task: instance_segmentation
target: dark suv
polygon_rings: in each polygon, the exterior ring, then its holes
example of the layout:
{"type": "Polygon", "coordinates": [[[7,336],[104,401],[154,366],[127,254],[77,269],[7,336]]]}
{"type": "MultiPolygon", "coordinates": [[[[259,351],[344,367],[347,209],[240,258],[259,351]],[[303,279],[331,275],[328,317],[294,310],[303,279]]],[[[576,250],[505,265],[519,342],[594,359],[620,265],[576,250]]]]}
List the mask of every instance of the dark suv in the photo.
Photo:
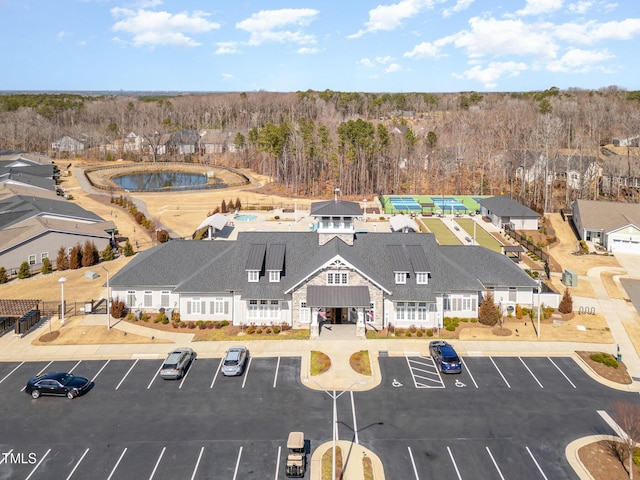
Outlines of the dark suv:
{"type": "Polygon", "coordinates": [[[460,359],[454,348],[450,344],[445,341],[439,340],[430,341],[430,353],[442,373],[461,373],[462,369],[462,364],[460,359]]]}

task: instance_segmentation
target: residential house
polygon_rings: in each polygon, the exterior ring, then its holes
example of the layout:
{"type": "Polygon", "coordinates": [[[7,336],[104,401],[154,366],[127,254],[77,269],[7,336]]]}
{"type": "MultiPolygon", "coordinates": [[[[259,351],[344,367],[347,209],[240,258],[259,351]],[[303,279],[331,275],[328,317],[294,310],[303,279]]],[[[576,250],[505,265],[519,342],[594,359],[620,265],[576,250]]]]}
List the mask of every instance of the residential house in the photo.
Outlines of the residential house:
{"type": "Polygon", "coordinates": [[[488,291],[505,307],[517,305],[533,306],[538,284],[507,257],[479,246],[439,246],[433,234],[371,233],[355,233],[354,220],[363,214],[357,202],[334,201],[313,203],[310,214],[319,222],[313,232],[240,232],[235,241],[171,241],[140,253],[111,279],[112,296],[124,300],[130,311],[178,310],[183,321],[212,320],[228,320],[234,325],[288,325],[297,329],[309,329],[312,339],[321,336],[323,325],[344,324],[353,327],[354,336],[364,337],[367,328],[383,328],[388,326],[428,328],[442,327],[444,317],[477,317],[479,304],[488,291]]]}
{"type": "Polygon", "coordinates": [[[577,200],[572,204],[572,220],[576,230],[582,240],[599,244],[608,251],[615,253],[627,253],[640,254],[640,204],[634,203],[623,203],[607,201],[577,200]]]}
{"type": "Polygon", "coordinates": [[[540,215],[536,212],[505,195],[501,195],[487,198],[479,199],[478,202],[481,207],[480,212],[482,216],[490,219],[492,224],[500,228],[515,230],[537,230],[540,215]]]}
{"type": "Polygon", "coordinates": [[[167,154],[180,155],[192,154],[197,152],[199,148],[200,135],[197,130],[180,130],[171,134],[165,144],[164,142],[166,152],[167,154]]]}
{"type": "Polygon", "coordinates": [[[44,156],[22,152],[8,151],[0,151],[0,185],[5,185],[28,186],[48,191],[55,191],[55,181],[54,177],[59,173],[50,158],[44,156]]]}
{"type": "Polygon", "coordinates": [[[53,142],[51,147],[54,152],[63,153],[76,153],[85,150],[85,144],[67,135],[66,135],[61,138],[54,142],[53,142]]]}
{"type": "Polygon", "coordinates": [[[220,129],[215,129],[213,130],[204,130],[200,132],[200,149],[202,154],[223,154],[227,148],[227,142],[228,134],[220,129]]]}

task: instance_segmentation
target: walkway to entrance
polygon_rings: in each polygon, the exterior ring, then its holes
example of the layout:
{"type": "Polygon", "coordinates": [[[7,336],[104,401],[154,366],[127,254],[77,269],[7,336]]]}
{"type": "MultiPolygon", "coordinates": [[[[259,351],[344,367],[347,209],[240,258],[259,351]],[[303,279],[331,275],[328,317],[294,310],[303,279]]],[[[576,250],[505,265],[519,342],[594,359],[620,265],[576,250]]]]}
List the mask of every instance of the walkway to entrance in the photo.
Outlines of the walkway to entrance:
{"type": "Polygon", "coordinates": [[[347,324],[332,324],[328,322],[322,322],[320,326],[320,332],[319,339],[324,341],[337,340],[352,340],[356,339],[356,327],[355,323],[347,324]]]}

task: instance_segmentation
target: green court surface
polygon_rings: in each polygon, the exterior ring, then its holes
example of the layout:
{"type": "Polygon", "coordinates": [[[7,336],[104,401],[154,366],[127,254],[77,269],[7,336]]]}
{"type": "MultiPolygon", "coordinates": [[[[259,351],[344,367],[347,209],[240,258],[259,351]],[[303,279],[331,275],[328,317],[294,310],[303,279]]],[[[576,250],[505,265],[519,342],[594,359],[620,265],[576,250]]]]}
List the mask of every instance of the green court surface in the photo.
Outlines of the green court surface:
{"type": "MultiPolygon", "coordinates": [[[[382,194],[379,198],[385,213],[390,214],[403,212],[403,210],[396,209],[390,200],[391,197],[400,198],[411,198],[420,205],[431,204],[435,204],[433,207],[423,207],[422,212],[410,211],[407,210],[407,213],[412,213],[437,214],[442,213],[442,209],[437,204],[441,203],[439,199],[444,198],[452,198],[464,205],[469,212],[475,212],[479,210],[481,206],[475,201],[479,198],[486,198],[489,196],[471,195],[395,195],[391,196],[382,194]]],[[[446,208],[446,213],[451,213],[450,209],[446,208]]],[[[463,213],[461,210],[459,213],[463,213]]]]}
{"type": "MultiPolygon", "coordinates": [[[[478,224],[476,226],[475,237],[477,244],[502,254],[502,246],[499,241],[478,224]]],[[[455,220],[458,225],[464,230],[472,239],[474,235],[474,221],[469,218],[456,218],[455,220]]]]}
{"type": "Polygon", "coordinates": [[[421,218],[420,221],[424,223],[424,224],[431,233],[435,234],[437,241],[442,245],[461,245],[462,243],[448,227],[438,218],[421,218]]]}

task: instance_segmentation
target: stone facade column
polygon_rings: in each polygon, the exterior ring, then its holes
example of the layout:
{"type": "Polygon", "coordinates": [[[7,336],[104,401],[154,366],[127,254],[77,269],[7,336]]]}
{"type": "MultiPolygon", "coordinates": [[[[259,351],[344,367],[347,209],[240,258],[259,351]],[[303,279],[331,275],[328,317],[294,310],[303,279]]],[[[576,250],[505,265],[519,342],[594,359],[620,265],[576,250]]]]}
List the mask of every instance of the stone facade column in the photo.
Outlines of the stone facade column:
{"type": "Polygon", "coordinates": [[[310,311],[311,316],[310,335],[310,339],[315,339],[319,338],[319,333],[318,312],[318,308],[311,307],[311,313],[310,311]]]}

